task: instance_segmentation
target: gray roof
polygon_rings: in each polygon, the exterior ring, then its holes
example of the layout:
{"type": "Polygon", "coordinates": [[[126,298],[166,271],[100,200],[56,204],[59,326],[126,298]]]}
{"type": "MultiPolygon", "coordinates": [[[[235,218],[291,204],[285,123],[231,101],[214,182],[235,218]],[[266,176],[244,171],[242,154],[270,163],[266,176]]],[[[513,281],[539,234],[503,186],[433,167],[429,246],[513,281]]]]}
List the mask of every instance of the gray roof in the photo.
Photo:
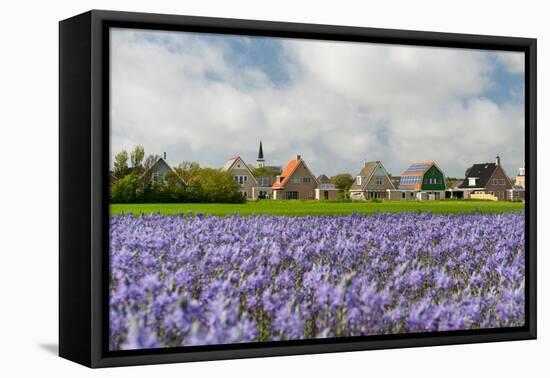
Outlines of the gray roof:
{"type": "Polygon", "coordinates": [[[462,183],[457,188],[465,189],[473,187],[469,185],[469,178],[476,178],[476,183],[475,187],[482,188],[486,187],[497,166],[496,163],[482,163],[478,164],[475,164],[466,171],[466,176],[462,183]]]}
{"type": "Polygon", "coordinates": [[[329,178],[329,177],[324,174],[322,174],[316,178],[321,184],[326,184],[331,182],[329,178]]]}
{"type": "Polygon", "coordinates": [[[358,185],[357,182],[357,177],[355,178],[350,190],[357,190],[361,189],[366,185],[368,180],[372,175],[380,162],[379,161],[376,161],[372,162],[365,162],[364,166],[363,167],[357,176],[361,176],[365,178],[365,179],[362,183],[362,185],[358,185]]]}

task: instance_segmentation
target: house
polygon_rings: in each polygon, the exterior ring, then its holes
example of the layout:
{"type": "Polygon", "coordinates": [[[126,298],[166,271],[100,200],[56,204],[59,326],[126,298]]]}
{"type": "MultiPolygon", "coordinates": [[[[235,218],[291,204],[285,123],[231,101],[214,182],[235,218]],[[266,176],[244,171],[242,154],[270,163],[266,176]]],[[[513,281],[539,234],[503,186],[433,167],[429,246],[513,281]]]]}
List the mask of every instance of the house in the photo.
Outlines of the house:
{"type": "Polygon", "coordinates": [[[463,198],[463,193],[462,191],[458,189],[464,180],[463,178],[446,178],[446,183],[445,198],[452,199],[459,199],[463,198]]]}
{"type": "Polygon", "coordinates": [[[315,194],[314,196],[316,200],[336,200],[338,199],[340,194],[340,190],[337,188],[335,184],[329,183],[319,183],[317,187],[314,192],[315,194]]]}
{"type": "Polygon", "coordinates": [[[333,184],[328,176],[322,173],[321,175],[317,177],[318,186],[315,190],[315,200],[336,200],[339,198],[340,190],[333,184]]]}
{"type": "Polygon", "coordinates": [[[390,174],[390,179],[394,187],[396,188],[400,185],[399,184],[401,177],[399,176],[394,176],[390,174]]]}
{"type": "Polygon", "coordinates": [[[466,170],[465,179],[457,189],[464,193],[463,198],[478,198],[500,200],[504,200],[508,198],[507,192],[513,187],[501,164],[500,156],[497,156],[495,163],[480,163],[474,164],[466,170]]]}
{"type": "Polygon", "coordinates": [[[525,188],[520,185],[513,185],[512,188],[507,191],[507,199],[511,201],[525,201],[525,188]]]}
{"type": "Polygon", "coordinates": [[[515,180],[515,185],[521,186],[524,190],[525,188],[525,169],[526,168],[522,167],[520,168],[515,180]]]}
{"type": "Polygon", "coordinates": [[[173,178],[177,184],[183,187],[186,185],[185,181],[180,177],[170,165],[166,162],[165,158],[159,157],[156,161],[141,177],[142,185],[145,186],[150,184],[155,185],[161,185],[169,182],[170,179],[173,178]]]}
{"type": "Polygon", "coordinates": [[[296,159],[290,161],[281,174],[276,177],[276,181],[272,184],[273,196],[274,199],[298,199],[302,200],[313,199],[315,198],[315,189],[317,188],[318,184],[317,180],[300,155],[297,155],[296,159]]]}
{"type": "Polygon", "coordinates": [[[380,161],[373,161],[371,162],[366,162],[354,180],[350,188],[350,198],[353,199],[363,200],[372,199],[386,199],[389,197],[388,190],[394,190],[395,188],[389,175],[380,161]]]}
{"type": "Polygon", "coordinates": [[[405,172],[402,173],[398,186],[399,192],[393,194],[400,195],[401,199],[410,200],[410,199],[427,200],[438,200],[444,198],[446,186],[444,172],[433,162],[418,162],[410,165],[405,172]]]}
{"type": "Polygon", "coordinates": [[[239,191],[242,196],[248,199],[253,199],[253,188],[257,186],[257,181],[248,165],[244,162],[240,156],[236,156],[230,158],[222,169],[224,171],[230,172],[233,176],[234,180],[239,184],[239,191]]]}
{"type": "Polygon", "coordinates": [[[326,174],[322,174],[316,178],[319,184],[330,184],[331,182],[328,176],[324,175],[326,174]]]}

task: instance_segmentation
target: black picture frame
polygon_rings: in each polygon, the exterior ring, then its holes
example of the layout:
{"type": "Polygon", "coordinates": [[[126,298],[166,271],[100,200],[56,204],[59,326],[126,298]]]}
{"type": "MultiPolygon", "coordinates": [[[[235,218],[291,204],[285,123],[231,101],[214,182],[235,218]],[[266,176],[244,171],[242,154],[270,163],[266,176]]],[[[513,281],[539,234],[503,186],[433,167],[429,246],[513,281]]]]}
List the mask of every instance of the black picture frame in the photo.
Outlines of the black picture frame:
{"type": "Polygon", "coordinates": [[[537,326],[536,297],[536,39],[507,37],[306,24],[92,10],[83,14],[61,21],[59,25],[59,186],[59,356],[90,367],[101,367],[257,357],[379,349],[535,339],[537,326]],[[109,166],[109,47],[108,28],[115,27],[298,38],[497,50],[525,52],[525,161],[527,172],[526,207],[526,323],[525,327],[409,334],[225,345],[109,352],[107,347],[108,331],[108,222],[109,218],[107,174],[109,166]]]}

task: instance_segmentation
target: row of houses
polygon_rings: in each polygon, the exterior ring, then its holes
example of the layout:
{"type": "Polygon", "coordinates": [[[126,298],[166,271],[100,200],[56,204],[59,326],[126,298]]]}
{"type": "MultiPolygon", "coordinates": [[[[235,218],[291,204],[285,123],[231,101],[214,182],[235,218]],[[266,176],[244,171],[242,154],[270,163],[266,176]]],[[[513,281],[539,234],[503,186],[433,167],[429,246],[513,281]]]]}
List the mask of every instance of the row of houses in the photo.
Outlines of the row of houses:
{"type": "MultiPolygon", "coordinates": [[[[524,199],[525,183],[525,169],[521,168],[514,185],[506,174],[501,164],[500,157],[497,156],[494,163],[476,163],[466,170],[464,179],[456,180],[449,184],[442,169],[434,162],[414,162],[399,176],[393,177],[388,174],[381,161],[365,162],[356,175],[349,191],[350,198],[354,200],[386,199],[391,200],[439,200],[444,198],[506,200],[520,201],[524,199]]],[[[241,195],[249,200],[267,199],[284,200],[336,200],[340,192],[330,181],[326,175],[315,176],[300,154],[290,161],[284,168],[265,165],[262,143],[260,143],[256,168],[275,168],[260,171],[265,172],[281,171],[280,175],[268,174],[256,177],[251,168],[240,156],[231,157],[221,170],[231,173],[238,184],[241,195]]],[[[173,169],[161,158],[143,177],[147,180],[162,180],[162,175],[173,169]]]]}
{"type": "MultiPolygon", "coordinates": [[[[525,170],[521,167],[514,186],[502,166],[498,155],[494,163],[476,163],[466,170],[464,179],[456,180],[449,184],[442,169],[434,162],[414,162],[398,177],[389,176],[381,161],[365,162],[354,179],[349,192],[350,198],[356,200],[382,199],[397,200],[437,200],[447,198],[458,198],[462,199],[475,198],[497,200],[524,200],[525,180],[525,170]]],[[[241,194],[248,199],[253,200],[265,198],[280,199],[303,199],[332,200],[338,198],[339,191],[330,181],[326,175],[316,177],[301,156],[299,154],[285,166],[280,175],[255,177],[251,169],[240,156],[231,157],[223,169],[232,173],[240,186],[241,194]]],[[[266,167],[261,141],[256,167],[266,167]]]]}

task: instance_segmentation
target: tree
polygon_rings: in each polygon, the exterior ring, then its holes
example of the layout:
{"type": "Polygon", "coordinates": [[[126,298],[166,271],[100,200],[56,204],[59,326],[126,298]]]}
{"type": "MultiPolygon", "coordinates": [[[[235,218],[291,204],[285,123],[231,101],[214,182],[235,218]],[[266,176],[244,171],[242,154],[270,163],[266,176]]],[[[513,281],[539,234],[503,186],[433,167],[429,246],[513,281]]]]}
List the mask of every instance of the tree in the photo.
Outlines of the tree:
{"type": "Polygon", "coordinates": [[[347,191],[349,190],[354,181],[354,179],[352,175],[348,173],[340,173],[335,176],[332,176],[330,179],[333,184],[340,190],[347,191]]]}
{"type": "Polygon", "coordinates": [[[238,192],[239,186],[230,172],[221,171],[217,169],[207,168],[201,168],[196,177],[195,189],[200,191],[202,195],[203,201],[210,202],[228,202],[233,203],[244,202],[244,197],[238,192]]]}
{"type": "Polygon", "coordinates": [[[144,148],[139,145],[134,148],[134,149],[131,154],[131,163],[133,168],[136,168],[141,167],[145,155],[144,148]]]}
{"type": "MultiPolygon", "coordinates": [[[[459,179],[455,177],[447,177],[446,176],[445,181],[446,188],[453,188],[455,184],[459,181],[459,179]]],[[[457,185],[459,185],[458,183],[457,185]]]]}
{"type": "Polygon", "coordinates": [[[126,174],[128,170],[128,153],[124,150],[123,150],[114,156],[114,172],[115,174],[119,179],[124,177],[126,174]]]}
{"type": "Polygon", "coordinates": [[[143,168],[144,172],[148,171],[160,158],[160,156],[158,155],[153,155],[149,154],[145,159],[143,163],[143,168]]]}
{"type": "Polygon", "coordinates": [[[139,191],[140,187],[140,176],[135,172],[133,172],[128,175],[118,180],[112,185],[111,190],[111,203],[133,203],[140,202],[140,195],[139,191]]]}
{"type": "Polygon", "coordinates": [[[174,168],[177,174],[185,181],[187,185],[193,186],[193,182],[194,184],[201,170],[201,168],[199,164],[195,162],[190,162],[184,161],[174,168]]]}
{"type": "Polygon", "coordinates": [[[252,170],[253,175],[257,178],[260,177],[275,176],[280,175],[282,171],[279,168],[275,167],[257,167],[252,170]]]}

